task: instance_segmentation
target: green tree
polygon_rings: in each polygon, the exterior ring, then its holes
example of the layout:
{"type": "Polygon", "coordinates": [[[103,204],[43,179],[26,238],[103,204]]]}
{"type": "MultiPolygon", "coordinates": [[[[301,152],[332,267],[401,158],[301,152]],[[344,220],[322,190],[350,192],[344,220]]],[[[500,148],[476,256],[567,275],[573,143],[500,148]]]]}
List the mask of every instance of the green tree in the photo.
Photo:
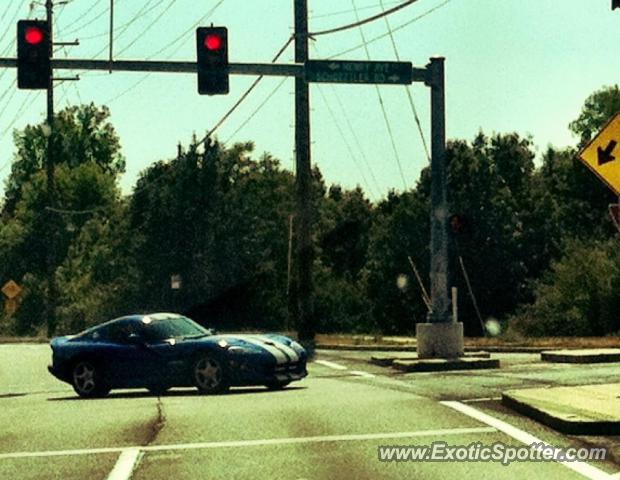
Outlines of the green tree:
{"type": "Polygon", "coordinates": [[[620,89],[618,85],[604,87],[590,95],[585,101],[580,114],[578,118],[570,123],[569,127],[573,133],[579,136],[579,149],[587,144],[598,131],[616,114],[620,112],[620,89]]]}
{"type": "Polygon", "coordinates": [[[45,169],[48,134],[51,130],[51,140],[55,165],[72,168],[83,164],[94,163],[104,172],[115,178],[124,171],[125,161],[121,153],[120,140],[113,126],[109,121],[110,113],[106,106],[99,107],[92,104],[68,107],[56,114],[52,130],[44,123],[28,126],[22,131],[17,131],[13,134],[16,150],[9,177],[6,182],[5,197],[3,208],[4,214],[11,216],[23,194],[23,186],[29,182],[33,176],[45,169]]]}

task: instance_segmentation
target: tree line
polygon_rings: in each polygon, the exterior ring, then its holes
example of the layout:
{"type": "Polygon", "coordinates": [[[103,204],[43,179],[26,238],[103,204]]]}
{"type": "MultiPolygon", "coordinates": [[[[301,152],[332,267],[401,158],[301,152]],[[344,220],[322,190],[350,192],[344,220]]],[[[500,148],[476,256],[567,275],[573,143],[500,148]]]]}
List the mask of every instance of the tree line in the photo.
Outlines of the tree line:
{"type": "MultiPolygon", "coordinates": [[[[0,208],[0,284],[12,279],[25,288],[16,314],[0,316],[0,334],[70,333],[122,314],[160,310],[182,312],[203,323],[222,330],[243,329],[282,330],[295,328],[288,304],[294,301],[294,280],[289,263],[290,229],[294,207],[295,176],[269,154],[256,155],[252,141],[226,146],[215,140],[200,145],[194,137],[173,158],[156,162],[141,173],[130,195],[123,195],[118,183],[126,162],[107,107],[91,104],[68,107],[56,115],[51,142],[56,161],[54,203],[51,209],[45,174],[46,128],[42,123],[14,132],[15,153],[0,208]],[[57,286],[56,325],[45,325],[45,304],[50,268],[57,286]],[[170,288],[173,274],[181,280],[181,289],[170,288]]],[[[577,153],[620,107],[620,90],[616,86],[603,88],[588,97],[578,118],[569,125],[578,138],[573,148],[548,147],[538,159],[532,139],[513,133],[478,134],[472,140],[454,139],[447,144],[450,212],[460,216],[463,225],[452,234],[451,283],[459,289],[458,312],[468,335],[484,335],[486,319],[497,318],[505,331],[522,335],[602,335],[620,332],[620,258],[616,231],[607,216],[607,205],[618,200],[577,158],[577,153]]],[[[327,184],[317,166],[313,171],[315,323],[318,332],[411,334],[428,313],[422,290],[428,287],[430,187],[430,169],[423,169],[415,186],[404,192],[391,191],[378,202],[371,202],[362,189],[327,184]]]]}

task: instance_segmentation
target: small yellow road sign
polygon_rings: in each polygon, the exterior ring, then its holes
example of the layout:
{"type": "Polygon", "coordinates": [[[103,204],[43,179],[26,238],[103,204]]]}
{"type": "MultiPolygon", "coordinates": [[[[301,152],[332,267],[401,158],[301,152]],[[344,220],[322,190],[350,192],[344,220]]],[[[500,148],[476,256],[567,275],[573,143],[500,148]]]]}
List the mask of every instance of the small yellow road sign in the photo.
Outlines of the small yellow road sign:
{"type": "Polygon", "coordinates": [[[1,290],[4,295],[9,299],[15,299],[22,292],[22,288],[18,284],[12,280],[10,280],[6,283],[5,283],[1,290]]]}
{"type": "Polygon", "coordinates": [[[605,183],[618,195],[620,195],[620,113],[611,119],[595,138],[580,152],[579,158],[605,183]]]}

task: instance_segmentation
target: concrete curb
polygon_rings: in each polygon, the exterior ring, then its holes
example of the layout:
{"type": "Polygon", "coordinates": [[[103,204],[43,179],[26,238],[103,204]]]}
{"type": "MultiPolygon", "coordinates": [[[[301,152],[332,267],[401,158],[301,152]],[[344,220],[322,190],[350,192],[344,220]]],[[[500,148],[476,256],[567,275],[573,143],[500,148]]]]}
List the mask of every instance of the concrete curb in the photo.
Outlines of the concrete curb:
{"type": "Polygon", "coordinates": [[[541,352],[541,360],[546,362],[565,363],[587,364],[588,363],[605,363],[620,362],[620,349],[581,349],[577,350],[568,350],[546,351],[541,352]]]}
{"type": "MultiPolygon", "coordinates": [[[[372,355],[370,358],[369,363],[379,366],[387,367],[392,366],[393,362],[397,360],[408,361],[413,361],[418,360],[417,353],[407,353],[405,354],[397,354],[391,355],[387,354],[381,355],[372,355]]],[[[490,358],[490,353],[483,351],[470,352],[472,353],[467,352],[464,356],[466,358],[470,357],[477,358],[490,358]]]]}
{"type": "Polygon", "coordinates": [[[493,369],[501,367],[498,359],[476,358],[459,358],[457,359],[429,359],[407,360],[395,360],[392,365],[392,368],[405,372],[437,372],[461,370],[493,369]]]}
{"type": "MultiPolygon", "coordinates": [[[[324,350],[347,351],[384,351],[417,352],[416,345],[355,345],[333,344],[317,344],[316,349],[324,350]]],[[[544,351],[552,351],[555,349],[546,347],[502,346],[486,346],[482,347],[470,346],[465,346],[465,352],[476,352],[482,350],[492,353],[540,353],[544,351]]]]}
{"type": "Polygon", "coordinates": [[[594,420],[590,421],[582,420],[572,420],[558,416],[539,408],[524,400],[516,399],[509,391],[502,393],[502,405],[558,431],[565,434],[578,435],[620,435],[620,421],[616,421],[594,420]]]}

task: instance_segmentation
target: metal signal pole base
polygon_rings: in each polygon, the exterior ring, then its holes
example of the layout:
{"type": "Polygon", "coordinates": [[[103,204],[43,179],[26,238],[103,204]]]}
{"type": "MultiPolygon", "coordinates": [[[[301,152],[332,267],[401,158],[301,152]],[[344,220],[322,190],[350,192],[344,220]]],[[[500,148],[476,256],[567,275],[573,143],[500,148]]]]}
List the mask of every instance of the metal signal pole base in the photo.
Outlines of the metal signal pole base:
{"type": "Polygon", "coordinates": [[[459,322],[435,322],[433,323],[420,323],[416,324],[417,355],[419,359],[432,358],[456,358],[464,356],[464,334],[463,323],[459,322]]]}

